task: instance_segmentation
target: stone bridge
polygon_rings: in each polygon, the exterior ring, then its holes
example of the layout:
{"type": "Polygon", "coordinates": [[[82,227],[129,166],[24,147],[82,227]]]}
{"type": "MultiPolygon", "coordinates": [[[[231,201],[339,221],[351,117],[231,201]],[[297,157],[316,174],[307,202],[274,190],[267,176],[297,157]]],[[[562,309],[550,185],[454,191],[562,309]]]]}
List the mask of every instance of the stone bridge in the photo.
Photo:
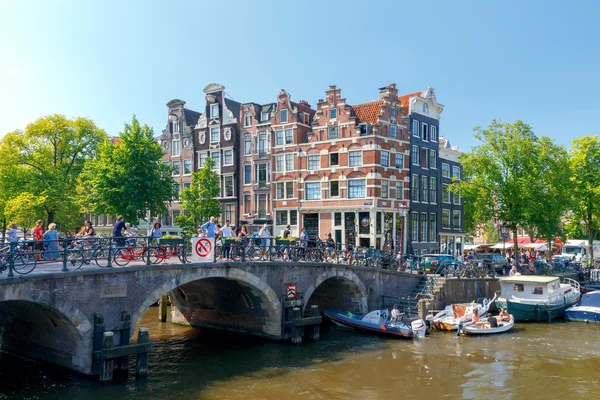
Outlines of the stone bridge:
{"type": "Polygon", "coordinates": [[[287,285],[295,284],[305,309],[318,304],[320,311],[329,308],[362,312],[379,307],[382,295],[398,297],[408,295],[421,279],[419,275],[321,263],[243,262],[244,263],[175,264],[82,270],[63,273],[50,273],[0,279],[0,348],[9,352],[54,363],[85,374],[92,374],[94,315],[104,315],[104,323],[108,330],[123,324],[122,316],[125,311],[130,313],[131,326],[135,327],[151,305],[155,304],[164,294],[169,294],[174,305],[192,326],[217,328],[276,339],[283,338],[283,307],[287,285]]]}

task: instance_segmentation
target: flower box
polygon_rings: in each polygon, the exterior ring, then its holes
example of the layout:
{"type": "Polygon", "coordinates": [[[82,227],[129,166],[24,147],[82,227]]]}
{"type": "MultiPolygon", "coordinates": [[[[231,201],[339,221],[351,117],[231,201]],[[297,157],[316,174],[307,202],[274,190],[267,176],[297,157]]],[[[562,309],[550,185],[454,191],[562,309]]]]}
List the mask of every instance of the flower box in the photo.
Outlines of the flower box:
{"type": "Polygon", "coordinates": [[[177,245],[178,244],[184,244],[184,239],[182,238],[158,238],[157,241],[160,245],[173,246],[177,245]]]}

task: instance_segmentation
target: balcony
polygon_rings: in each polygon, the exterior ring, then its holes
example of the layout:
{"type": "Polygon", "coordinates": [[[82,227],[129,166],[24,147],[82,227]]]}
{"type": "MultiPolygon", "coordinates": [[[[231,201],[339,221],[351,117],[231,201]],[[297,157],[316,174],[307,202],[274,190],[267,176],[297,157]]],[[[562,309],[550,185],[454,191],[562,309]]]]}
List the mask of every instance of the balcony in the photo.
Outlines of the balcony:
{"type": "Polygon", "coordinates": [[[260,180],[256,182],[256,184],[258,189],[266,189],[270,188],[270,186],[266,180],[260,180]]]}

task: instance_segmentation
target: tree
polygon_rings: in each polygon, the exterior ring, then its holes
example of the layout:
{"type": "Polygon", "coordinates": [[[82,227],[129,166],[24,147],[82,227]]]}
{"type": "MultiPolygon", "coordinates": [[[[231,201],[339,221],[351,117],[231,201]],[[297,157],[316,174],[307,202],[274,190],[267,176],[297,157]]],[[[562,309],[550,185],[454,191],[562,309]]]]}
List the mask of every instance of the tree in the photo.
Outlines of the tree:
{"type": "Polygon", "coordinates": [[[219,175],[213,170],[215,163],[210,157],[205,160],[203,167],[192,175],[192,180],[189,188],[183,190],[180,197],[181,201],[181,208],[184,212],[177,217],[177,223],[183,230],[184,234],[191,234],[195,233],[199,226],[211,217],[220,215],[221,207],[219,198],[220,194],[219,175]]]}
{"type": "Polygon", "coordinates": [[[37,204],[43,208],[48,223],[52,222],[58,217],[81,212],[77,206],[76,189],[79,176],[88,160],[96,158],[98,145],[107,138],[105,132],[97,127],[91,120],[84,118],[68,119],[64,116],[57,114],[41,118],[28,125],[25,130],[7,133],[0,142],[0,177],[6,176],[6,170],[13,173],[12,179],[18,178],[18,187],[10,196],[15,196],[25,191],[33,195],[37,204]]]}
{"type": "Polygon", "coordinates": [[[166,205],[172,198],[173,194],[174,182],[171,176],[172,169],[169,165],[162,162],[163,150],[155,139],[153,130],[146,125],[141,126],[138,120],[133,116],[131,125],[127,123],[116,144],[106,140],[100,147],[98,157],[87,164],[81,180],[81,191],[85,194],[84,207],[95,214],[118,215],[123,215],[124,219],[136,226],[140,219],[144,219],[148,210],[153,214],[166,211],[166,205]]]}
{"type": "Polygon", "coordinates": [[[517,227],[528,225],[531,219],[531,213],[534,202],[532,198],[536,196],[530,185],[539,178],[535,175],[537,154],[539,141],[529,126],[521,121],[510,123],[502,123],[494,119],[487,129],[479,127],[475,128],[475,138],[482,142],[471,151],[473,152],[462,154],[461,159],[463,166],[463,180],[452,185],[452,190],[460,190],[464,198],[465,215],[469,215],[469,223],[484,223],[490,220],[497,220],[507,225],[513,232],[515,254],[518,254],[517,227]]]}
{"type": "Polygon", "coordinates": [[[499,240],[498,232],[498,228],[497,225],[492,221],[490,220],[485,222],[484,227],[484,231],[487,244],[488,243],[497,243],[499,240]]]}
{"type": "Polygon", "coordinates": [[[570,153],[569,161],[571,173],[570,181],[572,182],[572,212],[571,221],[577,224],[582,223],[588,242],[588,253],[592,260],[594,256],[593,251],[593,240],[597,237],[600,232],[600,144],[597,136],[585,136],[573,140],[570,153]]]}
{"type": "Polygon", "coordinates": [[[22,230],[25,237],[29,228],[35,226],[35,221],[41,218],[44,213],[44,210],[42,205],[46,200],[43,198],[37,197],[28,192],[23,192],[6,202],[4,211],[6,219],[11,223],[16,223],[22,230]]]}

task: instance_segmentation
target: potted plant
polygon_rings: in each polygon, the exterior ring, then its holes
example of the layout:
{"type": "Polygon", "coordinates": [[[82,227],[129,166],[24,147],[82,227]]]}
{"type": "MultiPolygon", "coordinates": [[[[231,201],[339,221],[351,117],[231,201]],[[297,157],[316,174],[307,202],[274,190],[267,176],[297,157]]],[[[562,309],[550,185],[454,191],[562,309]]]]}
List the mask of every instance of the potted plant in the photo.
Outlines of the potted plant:
{"type": "Polygon", "coordinates": [[[161,245],[174,246],[178,244],[182,244],[184,243],[184,239],[180,236],[172,235],[163,235],[162,237],[158,238],[158,243],[161,245]]]}
{"type": "Polygon", "coordinates": [[[294,236],[290,236],[287,238],[279,238],[281,237],[276,238],[276,245],[283,245],[290,246],[295,244],[298,238],[294,236]]]}
{"type": "Polygon", "coordinates": [[[223,244],[237,244],[241,243],[242,239],[238,237],[229,237],[225,238],[222,238],[223,242],[223,244]]]}

